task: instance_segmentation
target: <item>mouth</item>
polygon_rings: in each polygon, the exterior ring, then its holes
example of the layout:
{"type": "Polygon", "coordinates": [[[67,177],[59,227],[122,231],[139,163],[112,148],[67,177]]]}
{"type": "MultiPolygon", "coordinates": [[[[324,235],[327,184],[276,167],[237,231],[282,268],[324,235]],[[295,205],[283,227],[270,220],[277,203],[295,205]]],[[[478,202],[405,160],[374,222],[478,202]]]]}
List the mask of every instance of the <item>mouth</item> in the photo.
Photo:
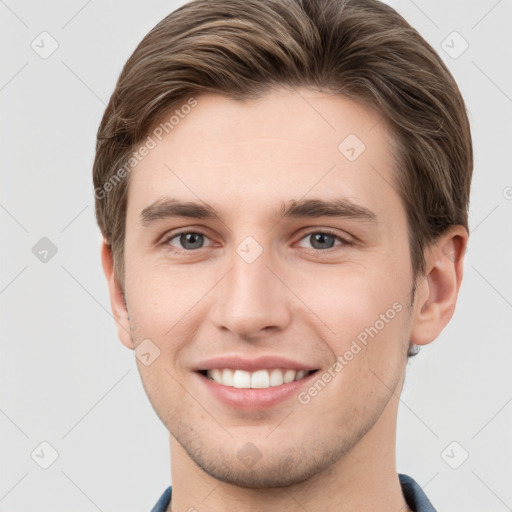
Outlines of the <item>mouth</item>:
{"type": "Polygon", "coordinates": [[[193,372],[198,379],[198,384],[207,397],[211,397],[231,409],[237,409],[247,411],[259,411],[287,404],[315,379],[320,367],[316,368],[307,363],[274,354],[261,354],[256,357],[249,358],[239,354],[228,354],[216,356],[198,363],[193,372]]]}
{"type": "Polygon", "coordinates": [[[198,373],[220,385],[240,389],[265,389],[282,386],[290,383],[303,380],[319,370],[301,370],[276,368],[270,369],[260,369],[253,371],[248,371],[240,369],[224,368],[214,368],[206,370],[199,370],[198,373]]]}

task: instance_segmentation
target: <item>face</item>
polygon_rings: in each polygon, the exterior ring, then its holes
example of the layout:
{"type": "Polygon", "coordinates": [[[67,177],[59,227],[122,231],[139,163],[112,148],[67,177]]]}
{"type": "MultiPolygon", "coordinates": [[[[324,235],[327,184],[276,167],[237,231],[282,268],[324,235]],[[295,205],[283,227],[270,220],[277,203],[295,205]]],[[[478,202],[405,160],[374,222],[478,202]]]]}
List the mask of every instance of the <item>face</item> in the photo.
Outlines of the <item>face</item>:
{"type": "Polygon", "coordinates": [[[343,97],[305,89],[290,91],[281,89],[256,100],[239,102],[214,95],[196,96],[197,105],[156,145],[130,175],[125,246],[125,292],[131,335],[123,335],[125,344],[145,355],[137,361],[144,387],[158,416],[191,459],[212,477],[247,487],[275,487],[301,481],[325,470],[359,446],[365,434],[378,426],[395,403],[391,400],[393,390],[399,392],[411,330],[410,300],[413,283],[405,210],[395,189],[389,132],[378,114],[343,97]]]}

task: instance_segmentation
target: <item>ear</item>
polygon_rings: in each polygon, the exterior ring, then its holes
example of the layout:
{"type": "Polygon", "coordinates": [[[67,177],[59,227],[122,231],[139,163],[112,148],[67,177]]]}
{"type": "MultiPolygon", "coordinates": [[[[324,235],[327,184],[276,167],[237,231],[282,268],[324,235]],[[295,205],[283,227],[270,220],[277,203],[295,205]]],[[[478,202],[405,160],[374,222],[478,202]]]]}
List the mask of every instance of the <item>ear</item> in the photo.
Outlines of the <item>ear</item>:
{"type": "Polygon", "coordinates": [[[129,318],[126,303],[120,286],[114,272],[112,252],[110,246],[103,240],[101,248],[101,256],[103,269],[108,285],[112,312],[115,320],[119,337],[121,341],[127,348],[134,349],[134,345],[132,339],[129,318]]]}
{"type": "Polygon", "coordinates": [[[463,265],[468,237],[468,233],[464,227],[458,225],[452,227],[441,236],[425,250],[426,271],[417,286],[416,297],[413,314],[414,316],[410,342],[415,345],[425,345],[435,340],[453,316],[457,298],[463,275],[463,265]]]}

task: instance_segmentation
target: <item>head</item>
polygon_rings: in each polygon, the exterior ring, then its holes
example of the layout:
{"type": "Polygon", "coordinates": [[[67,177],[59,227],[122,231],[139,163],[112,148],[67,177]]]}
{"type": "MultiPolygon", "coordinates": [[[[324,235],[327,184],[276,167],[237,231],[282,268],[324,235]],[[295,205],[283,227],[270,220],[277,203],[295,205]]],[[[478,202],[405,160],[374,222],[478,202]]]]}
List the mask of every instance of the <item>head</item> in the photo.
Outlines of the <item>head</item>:
{"type": "Polygon", "coordinates": [[[151,347],[151,365],[138,361],[142,381],[156,412],[191,459],[213,476],[245,486],[275,486],[307,479],[352,451],[379,422],[392,421],[410,349],[433,341],[451,318],[462,276],[462,264],[468,236],[467,215],[472,167],[471,135],[463,99],[451,74],[430,45],[391,8],[375,0],[195,0],[173,12],[148,33],[125,64],[99,127],[94,173],[97,220],[104,238],[103,261],[120,338],[128,348],[151,347]],[[311,386],[298,390],[296,398],[256,411],[233,407],[210,397],[204,374],[210,359],[225,355],[253,360],[261,355],[286,357],[317,372],[309,376],[311,386]],[[264,454],[256,467],[244,467],[236,453],[249,441],[264,454]],[[285,422],[269,436],[269,431],[293,409],[294,422],[285,422]]]}

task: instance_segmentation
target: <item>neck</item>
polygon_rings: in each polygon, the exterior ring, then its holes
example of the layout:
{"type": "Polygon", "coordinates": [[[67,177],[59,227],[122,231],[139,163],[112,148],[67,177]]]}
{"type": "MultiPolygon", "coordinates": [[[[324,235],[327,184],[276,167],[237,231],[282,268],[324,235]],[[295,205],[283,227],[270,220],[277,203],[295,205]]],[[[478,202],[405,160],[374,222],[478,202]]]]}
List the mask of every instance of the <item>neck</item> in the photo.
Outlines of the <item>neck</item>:
{"type": "Polygon", "coordinates": [[[266,510],[273,511],[302,512],[306,510],[336,510],[340,512],[348,512],[353,510],[375,512],[394,510],[405,512],[410,511],[404,499],[396,470],[395,448],[396,444],[396,421],[398,406],[398,399],[395,395],[390,401],[378,421],[353,449],[324,471],[313,476],[305,481],[281,488],[245,488],[217,480],[206,473],[193,462],[179,443],[171,436],[171,467],[173,479],[172,501],[167,512],[190,511],[213,512],[222,512],[227,510],[248,512],[266,510]]]}

